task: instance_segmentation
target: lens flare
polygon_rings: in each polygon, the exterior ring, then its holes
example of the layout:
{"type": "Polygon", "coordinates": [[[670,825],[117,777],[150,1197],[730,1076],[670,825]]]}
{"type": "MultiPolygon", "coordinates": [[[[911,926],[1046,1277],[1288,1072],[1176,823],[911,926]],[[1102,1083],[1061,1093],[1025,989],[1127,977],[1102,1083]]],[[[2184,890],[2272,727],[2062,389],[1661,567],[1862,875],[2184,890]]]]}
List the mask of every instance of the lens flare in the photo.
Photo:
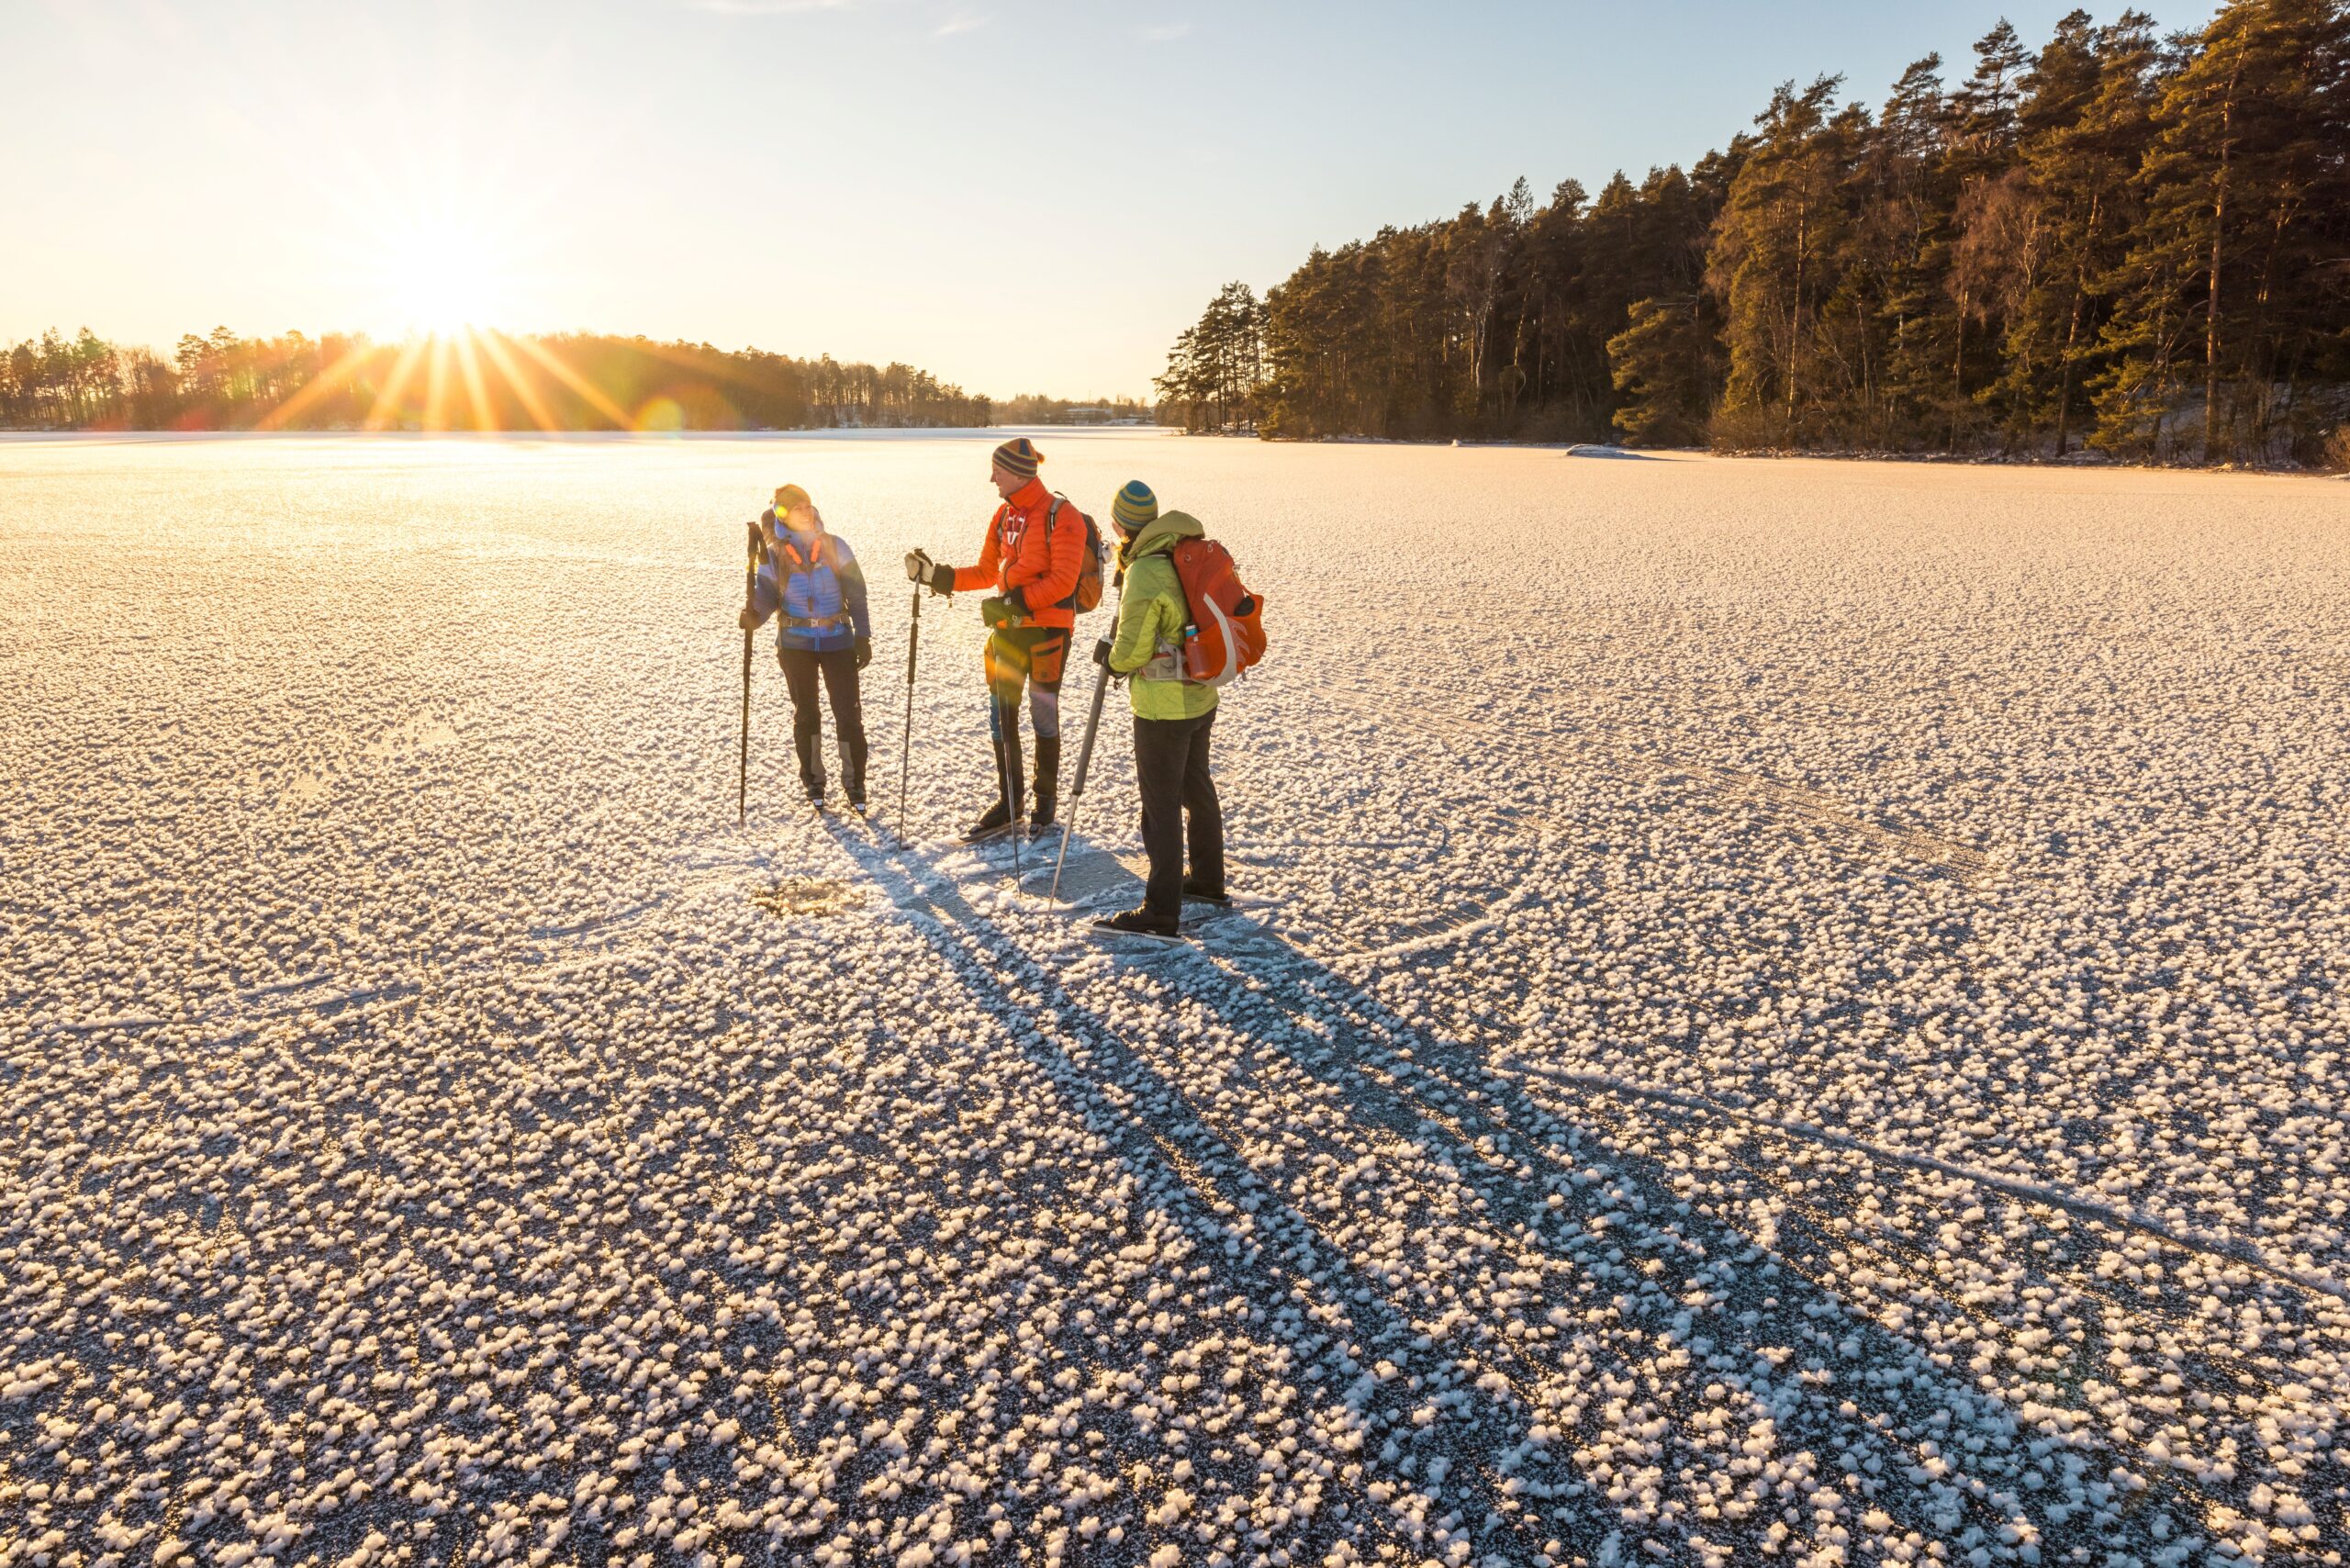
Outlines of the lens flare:
{"type": "Polygon", "coordinates": [[[634,430],[640,433],[670,434],[679,433],[687,428],[686,411],[675,398],[663,395],[658,395],[649,399],[640,407],[632,422],[634,430]]]}

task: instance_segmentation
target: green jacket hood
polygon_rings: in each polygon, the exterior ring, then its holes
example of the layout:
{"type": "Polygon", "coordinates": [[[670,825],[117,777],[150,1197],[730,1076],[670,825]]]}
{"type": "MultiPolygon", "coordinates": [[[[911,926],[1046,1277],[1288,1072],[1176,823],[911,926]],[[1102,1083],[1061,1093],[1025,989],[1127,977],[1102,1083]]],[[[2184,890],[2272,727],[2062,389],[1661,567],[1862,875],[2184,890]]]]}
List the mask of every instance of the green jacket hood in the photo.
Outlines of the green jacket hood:
{"type": "Polygon", "coordinates": [[[1146,555],[1169,551],[1181,539],[1204,537],[1204,527],[1188,513],[1175,511],[1162,514],[1143,529],[1124,551],[1123,559],[1128,564],[1146,555]]]}

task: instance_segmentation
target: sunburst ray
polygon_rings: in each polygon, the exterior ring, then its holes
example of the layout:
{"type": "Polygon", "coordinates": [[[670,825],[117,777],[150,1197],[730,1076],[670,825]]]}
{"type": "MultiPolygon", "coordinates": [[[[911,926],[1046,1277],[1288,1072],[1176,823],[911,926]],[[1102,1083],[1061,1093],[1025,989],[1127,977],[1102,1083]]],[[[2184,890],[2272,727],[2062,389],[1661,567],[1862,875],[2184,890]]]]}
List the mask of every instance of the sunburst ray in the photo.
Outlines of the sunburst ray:
{"type": "Polygon", "coordinates": [[[427,431],[440,432],[448,430],[447,398],[450,377],[451,347],[449,337],[436,330],[427,338],[427,395],[422,424],[427,431]]]}
{"type": "Polygon", "coordinates": [[[476,431],[488,434],[499,428],[488,396],[476,347],[478,333],[471,328],[458,334],[455,346],[458,363],[474,415],[473,422],[476,431]]]}
{"type": "Polygon", "coordinates": [[[425,340],[410,340],[401,350],[363,426],[368,432],[382,431],[398,417],[400,400],[426,347],[425,340]]]}
{"type": "Polygon", "coordinates": [[[381,352],[379,346],[361,339],[288,398],[263,415],[252,427],[259,432],[285,429],[292,421],[335,390],[343,375],[369,357],[381,352]]]}
{"type": "Polygon", "coordinates": [[[538,429],[544,433],[558,433],[560,428],[553,419],[525,370],[517,364],[505,346],[506,339],[493,329],[478,333],[479,347],[489,357],[538,429]]]}
{"type": "Polygon", "coordinates": [[[523,337],[507,340],[538,363],[589,404],[595,410],[611,421],[616,429],[626,431],[632,428],[633,420],[603,392],[566,364],[556,355],[532,338],[523,337]]]}

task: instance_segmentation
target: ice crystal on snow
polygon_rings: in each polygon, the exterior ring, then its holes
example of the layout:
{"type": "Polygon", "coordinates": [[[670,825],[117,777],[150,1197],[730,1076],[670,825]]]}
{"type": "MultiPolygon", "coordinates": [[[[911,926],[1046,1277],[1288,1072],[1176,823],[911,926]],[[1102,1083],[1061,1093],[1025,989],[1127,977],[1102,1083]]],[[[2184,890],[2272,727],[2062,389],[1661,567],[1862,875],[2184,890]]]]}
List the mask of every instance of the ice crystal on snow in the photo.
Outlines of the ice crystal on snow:
{"type": "MultiPolygon", "coordinates": [[[[1082,498],[1136,475],[1213,526],[1268,595],[1273,656],[1229,694],[1214,732],[1237,888],[1270,900],[1166,957],[1106,951],[1010,879],[1010,845],[967,851],[946,835],[988,788],[968,602],[927,607],[907,820],[895,816],[905,600],[876,572],[878,657],[865,674],[877,822],[805,811],[770,655],[757,659],[751,827],[734,827],[739,517],[782,477],[809,485],[867,562],[974,549],[987,503],[968,441],[11,443],[0,594],[14,692],[0,734],[11,793],[0,879],[0,1562],[953,1563],[2170,1562],[2340,1551],[2349,1236],[2345,809],[2350,552],[2335,488],[2253,477],[1707,462],[1561,464],[1547,454],[1069,438],[1053,476],[1082,498]]],[[[1098,905],[1137,896],[1132,777],[1114,706],[1080,821],[1075,888],[1098,905]]]]}

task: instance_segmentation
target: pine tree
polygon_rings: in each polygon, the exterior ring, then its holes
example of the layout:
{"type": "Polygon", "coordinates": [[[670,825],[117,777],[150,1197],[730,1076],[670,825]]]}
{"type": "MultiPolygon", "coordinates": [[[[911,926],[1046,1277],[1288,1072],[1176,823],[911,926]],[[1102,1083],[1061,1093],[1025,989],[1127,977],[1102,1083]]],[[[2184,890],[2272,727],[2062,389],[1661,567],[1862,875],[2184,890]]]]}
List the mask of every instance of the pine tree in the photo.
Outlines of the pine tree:
{"type": "Polygon", "coordinates": [[[1630,308],[1627,328],[1607,342],[1613,387],[1624,397],[1611,419],[1629,446],[1690,445],[1703,441],[1716,388],[1718,331],[1702,295],[1693,293],[1673,297],[1642,299],[1630,308]]]}
{"type": "Polygon", "coordinates": [[[1938,54],[1930,54],[1908,66],[1884,106],[1864,156],[1851,266],[1873,278],[1884,360],[1885,446],[1917,445],[1947,421],[1937,422],[1951,351],[1948,313],[1941,305],[1942,277],[1947,269],[1956,181],[1944,158],[1951,115],[1938,54]]]}
{"type": "Polygon", "coordinates": [[[1841,78],[1821,77],[1801,93],[1785,84],[1757,123],[1762,129],[1751,155],[1730,189],[1709,260],[1708,284],[1724,300],[1729,374],[1718,423],[1734,443],[1788,444],[1804,439],[1814,359],[1812,336],[1820,303],[1830,292],[1827,259],[1835,247],[1841,214],[1826,113],[1841,78]]]}
{"type": "Polygon", "coordinates": [[[2146,212],[2124,269],[2127,291],[2106,341],[2121,362],[2099,386],[2098,442],[2112,450],[2161,454],[2168,448],[2167,421],[2189,386],[2199,392],[2199,457],[2206,463],[2271,455],[2280,437],[2304,449],[2315,441],[2324,412],[2302,398],[2308,381],[2342,376],[2343,297],[2325,278],[2331,246],[2343,242],[2350,123],[2350,15],[2335,0],[2232,0],[2206,28],[2162,86],[2152,112],[2154,140],[2139,174],[2146,212]]]}
{"type": "Polygon", "coordinates": [[[1973,443],[1981,423],[1974,389],[1997,377],[1997,347],[2004,330],[1998,295],[2015,296],[2020,275],[2000,251],[2027,219],[2028,193],[2006,179],[2015,164],[2026,70],[2031,59],[2011,25],[2003,19],[1974,46],[1975,69],[1949,99],[1943,172],[1953,203],[1942,303],[1950,347],[1946,386],[1940,400],[1944,415],[1943,446],[1953,453],[1973,443]]]}
{"type": "Polygon", "coordinates": [[[1993,390],[2009,406],[2011,428],[2034,443],[2042,428],[2051,429],[2053,455],[2063,457],[2068,449],[2085,365],[2093,364],[2102,319],[2110,309],[2104,281],[2120,259],[2137,210],[2133,180],[2150,139],[2150,75],[2155,58],[2151,18],[2132,10],[2105,28],[2091,28],[2087,13],[2076,11],[2064,19],[2027,79],[2020,158],[2038,206],[2044,262],[2038,280],[2009,320],[2006,347],[2009,367],[1993,390]]]}
{"type": "Polygon", "coordinates": [[[1163,385],[1193,422],[1286,436],[1492,434],[1680,441],[1702,420],[1720,443],[2067,453],[2087,418],[2100,448],[2157,456],[2313,454],[2350,405],[2350,103],[2344,0],[2231,0],[2202,31],[2158,40],[2149,17],[2128,10],[2106,27],[2075,10],[2035,53],[2004,21],[1976,43],[1967,80],[1946,91],[1938,56],[1909,65],[1877,114],[1836,101],[1836,79],[1781,87],[1751,131],[1692,166],[1612,176],[1594,196],[1570,179],[1538,208],[1522,179],[1501,199],[1312,255],[1259,304],[1260,373],[1237,372],[1230,344],[1251,342],[1230,289],[1179,342],[1163,385]],[[2203,441],[2178,442],[2173,426],[2199,410],[2203,441]]]}

